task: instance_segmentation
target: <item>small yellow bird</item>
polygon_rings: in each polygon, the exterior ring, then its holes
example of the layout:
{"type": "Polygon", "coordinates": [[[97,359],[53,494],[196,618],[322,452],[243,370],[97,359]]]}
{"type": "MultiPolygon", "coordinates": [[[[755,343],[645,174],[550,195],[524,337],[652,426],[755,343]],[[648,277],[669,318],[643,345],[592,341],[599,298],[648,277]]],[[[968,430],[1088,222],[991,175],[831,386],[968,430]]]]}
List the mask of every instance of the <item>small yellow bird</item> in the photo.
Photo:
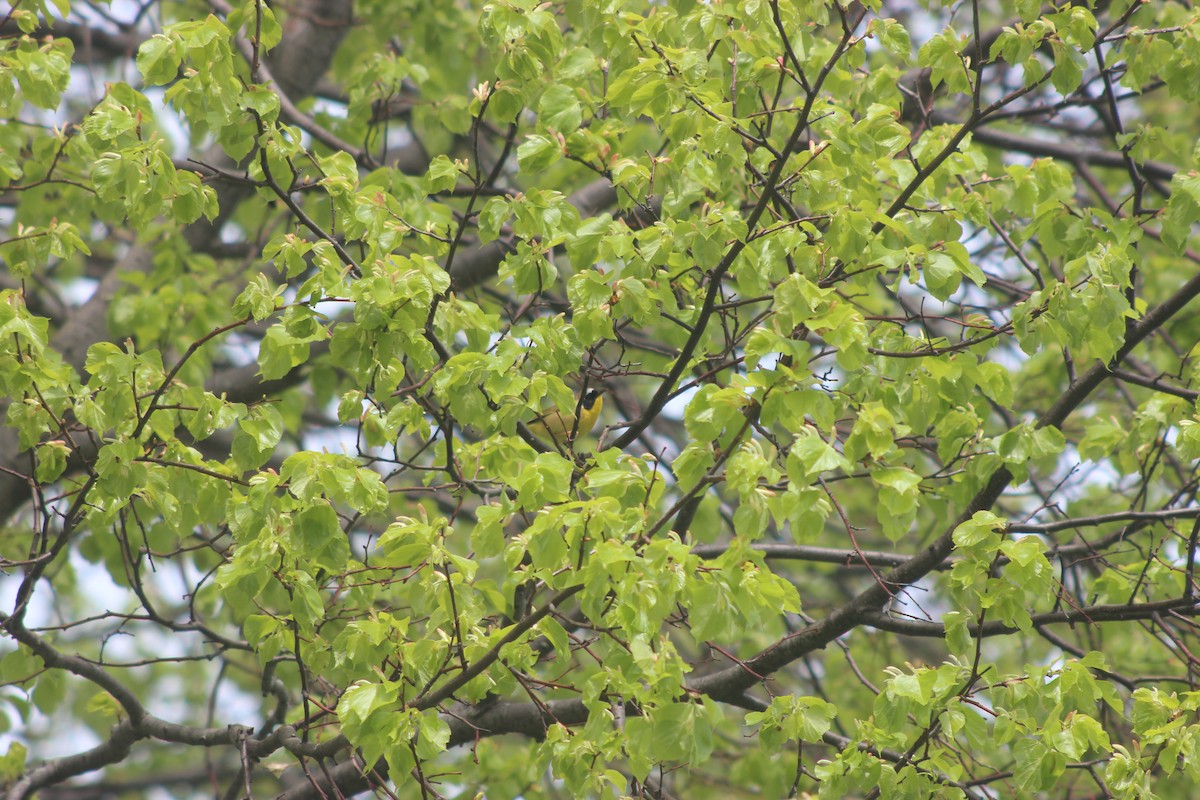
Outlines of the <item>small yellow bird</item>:
{"type": "Polygon", "coordinates": [[[602,392],[598,390],[589,390],[583,397],[580,406],[580,418],[577,426],[574,411],[566,412],[556,408],[546,411],[533,421],[528,423],[528,428],[538,437],[556,444],[565,444],[574,432],[575,438],[589,433],[596,424],[603,406],[602,392]]]}

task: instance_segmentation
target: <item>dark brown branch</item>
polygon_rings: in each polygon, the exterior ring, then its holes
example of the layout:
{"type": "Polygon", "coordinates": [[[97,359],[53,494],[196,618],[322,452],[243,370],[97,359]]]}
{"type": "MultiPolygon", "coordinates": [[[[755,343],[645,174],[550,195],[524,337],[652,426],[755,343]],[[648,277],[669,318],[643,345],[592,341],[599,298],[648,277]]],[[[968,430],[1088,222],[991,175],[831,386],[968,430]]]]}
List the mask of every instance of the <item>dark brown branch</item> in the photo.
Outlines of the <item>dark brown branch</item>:
{"type": "MultiPolygon", "coordinates": [[[[1032,625],[1036,627],[1059,623],[1074,624],[1093,624],[1101,622],[1149,620],[1167,611],[1193,618],[1200,613],[1200,604],[1189,598],[1159,602],[1099,605],[1082,608],[1065,608],[1058,611],[1031,615],[1032,625]]],[[[905,619],[883,612],[869,612],[862,617],[862,624],[882,630],[907,636],[945,638],[945,626],[937,622],[913,619],[905,619]]],[[[1020,633],[1020,628],[997,621],[988,621],[981,626],[975,623],[968,624],[967,629],[972,637],[988,637],[1020,633]]]]}

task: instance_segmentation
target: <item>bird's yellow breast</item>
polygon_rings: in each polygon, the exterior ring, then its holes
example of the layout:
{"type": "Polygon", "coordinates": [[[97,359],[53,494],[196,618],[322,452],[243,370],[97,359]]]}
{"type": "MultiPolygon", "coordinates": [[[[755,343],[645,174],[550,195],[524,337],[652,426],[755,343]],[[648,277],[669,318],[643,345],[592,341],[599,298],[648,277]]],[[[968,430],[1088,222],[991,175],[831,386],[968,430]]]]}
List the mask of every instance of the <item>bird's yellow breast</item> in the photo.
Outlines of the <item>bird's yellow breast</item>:
{"type": "Polygon", "coordinates": [[[589,391],[584,397],[581,406],[578,425],[575,424],[575,414],[559,409],[552,409],[544,413],[528,425],[531,431],[540,438],[559,444],[565,444],[571,436],[573,431],[576,437],[589,433],[598,421],[603,405],[603,398],[599,391],[589,391]]]}

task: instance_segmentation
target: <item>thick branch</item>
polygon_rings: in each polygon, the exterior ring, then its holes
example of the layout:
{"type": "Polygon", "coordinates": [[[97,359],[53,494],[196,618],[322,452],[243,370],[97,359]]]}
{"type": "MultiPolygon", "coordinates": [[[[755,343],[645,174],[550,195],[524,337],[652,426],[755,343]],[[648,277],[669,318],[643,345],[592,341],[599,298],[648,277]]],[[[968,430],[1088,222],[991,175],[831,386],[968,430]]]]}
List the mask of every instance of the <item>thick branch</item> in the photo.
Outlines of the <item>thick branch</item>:
{"type": "MultiPolygon", "coordinates": [[[[745,663],[704,677],[692,684],[691,688],[718,699],[736,697],[760,680],[791,662],[825,646],[854,628],[864,624],[875,615],[894,592],[919,580],[937,567],[954,550],[953,533],[957,527],[978,512],[990,509],[1007,488],[1014,476],[1007,468],[1001,467],[939,538],[922,551],[884,576],[877,582],[824,619],[773,645],[745,663]]],[[[1200,276],[1195,276],[1167,301],[1152,309],[1130,329],[1126,341],[1111,362],[1115,367],[1143,340],[1159,328],[1200,293],[1200,276]]],[[[1066,419],[1110,374],[1110,366],[1098,363],[1082,375],[1039,420],[1038,427],[1060,427],[1066,419]]]]}
{"type": "MultiPolygon", "coordinates": [[[[119,31],[72,21],[49,19],[43,19],[31,35],[35,39],[42,39],[47,37],[69,39],[75,47],[75,61],[88,64],[127,58],[133,55],[148,37],[136,31],[119,31]]],[[[7,39],[21,34],[19,27],[13,22],[0,26],[0,38],[7,39]]]]}
{"type": "MultiPolygon", "coordinates": [[[[1093,624],[1101,622],[1150,620],[1156,616],[1168,611],[1181,616],[1193,617],[1200,613],[1200,605],[1195,600],[1186,598],[1159,602],[1135,604],[1111,604],[1077,608],[1065,608],[1057,611],[1031,615],[1031,624],[1035,627],[1058,623],[1077,624],[1093,624]]],[[[921,637],[944,638],[946,633],[944,624],[931,621],[898,618],[882,612],[864,614],[863,624],[877,629],[908,636],[921,637]]],[[[988,621],[981,625],[972,622],[966,627],[972,637],[990,637],[1018,633],[1021,628],[999,621],[988,621]]]]}

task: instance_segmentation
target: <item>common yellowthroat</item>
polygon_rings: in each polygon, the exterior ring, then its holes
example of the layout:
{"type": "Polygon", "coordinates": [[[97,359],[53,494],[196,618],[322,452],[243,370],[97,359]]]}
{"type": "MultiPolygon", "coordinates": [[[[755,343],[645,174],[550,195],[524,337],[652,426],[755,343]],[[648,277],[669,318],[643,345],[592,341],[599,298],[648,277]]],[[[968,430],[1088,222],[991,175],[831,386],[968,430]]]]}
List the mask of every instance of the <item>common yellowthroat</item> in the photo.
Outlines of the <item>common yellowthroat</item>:
{"type": "Polygon", "coordinates": [[[578,425],[573,411],[565,411],[557,408],[546,411],[533,421],[528,423],[528,428],[538,437],[556,444],[565,444],[573,432],[576,437],[586,434],[595,426],[601,412],[603,403],[602,392],[598,390],[590,390],[583,397],[580,406],[580,415],[578,425]]]}

